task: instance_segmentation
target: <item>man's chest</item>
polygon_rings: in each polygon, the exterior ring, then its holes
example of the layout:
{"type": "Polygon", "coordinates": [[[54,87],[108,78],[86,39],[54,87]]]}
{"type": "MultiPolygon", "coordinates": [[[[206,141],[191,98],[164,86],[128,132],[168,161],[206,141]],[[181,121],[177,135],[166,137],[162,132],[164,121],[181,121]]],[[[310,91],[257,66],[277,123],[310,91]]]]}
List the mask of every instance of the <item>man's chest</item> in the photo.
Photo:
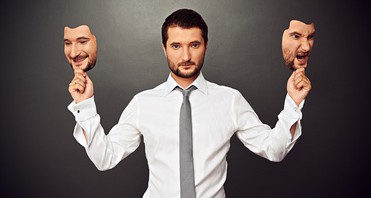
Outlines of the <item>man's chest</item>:
{"type": "MultiPolygon", "coordinates": [[[[206,144],[210,143],[215,144],[224,144],[228,141],[235,131],[235,116],[229,102],[215,97],[194,97],[190,99],[192,115],[193,142],[196,147],[202,144],[206,144]]],[[[160,144],[173,145],[178,145],[179,141],[179,121],[180,109],[182,101],[182,97],[166,98],[166,100],[154,99],[149,102],[140,104],[139,111],[138,126],[144,138],[146,146],[152,146],[156,147],[160,144]]]]}

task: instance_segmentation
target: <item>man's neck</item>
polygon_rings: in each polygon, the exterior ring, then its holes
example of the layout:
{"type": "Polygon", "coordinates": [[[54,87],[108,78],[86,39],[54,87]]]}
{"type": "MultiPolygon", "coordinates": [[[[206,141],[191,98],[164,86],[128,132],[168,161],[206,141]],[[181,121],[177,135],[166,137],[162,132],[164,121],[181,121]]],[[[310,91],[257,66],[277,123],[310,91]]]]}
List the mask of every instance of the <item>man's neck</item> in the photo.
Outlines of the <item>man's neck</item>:
{"type": "Polygon", "coordinates": [[[187,78],[180,77],[176,75],[173,73],[171,73],[171,75],[176,82],[184,89],[185,89],[196,80],[200,73],[197,74],[191,77],[187,78]]]}

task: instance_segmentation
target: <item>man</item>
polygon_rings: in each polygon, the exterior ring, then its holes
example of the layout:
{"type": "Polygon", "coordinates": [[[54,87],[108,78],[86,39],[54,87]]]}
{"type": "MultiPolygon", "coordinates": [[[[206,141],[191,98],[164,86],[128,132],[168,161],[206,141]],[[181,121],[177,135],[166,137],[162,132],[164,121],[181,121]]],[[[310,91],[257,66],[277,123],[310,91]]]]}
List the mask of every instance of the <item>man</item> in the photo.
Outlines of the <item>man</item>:
{"type": "Polygon", "coordinates": [[[73,70],[77,70],[77,69],[85,71],[85,72],[91,69],[95,66],[97,57],[97,44],[96,37],[91,32],[89,26],[85,25],[81,25],[75,28],[65,27],[64,30],[64,52],[67,59],[73,70]]]}
{"type": "Polygon", "coordinates": [[[143,197],[188,197],[225,197],[223,185],[226,179],[227,164],[226,155],[230,146],[230,139],[236,132],[239,139],[253,152],[272,161],[281,161],[290,150],[301,133],[300,118],[304,99],[311,88],[310,82],[306,76],[303,69],[293,72],[287,84],[288,95],[285,100],[284,110],[279,114],[279,119],[274,130],[262,123],[249,104],[237,90],[206,81],[201,71],[207,47],[208,37],[207,25],[199,14],[192,10],[182,9],[176,11],[166,18],[162,28],[163,49],[171,72],[166,82],[150,90],[144,91],[135,96],[123,112],[117,125],[106,135],[100,123],[100,118],[96,111],[93,94],[93,83],[87,74],[81,70],[75,70],[75,76],[69,86],[69,90],[74,100],[68,108],[75,116],[77,123],[75,127],[74,135],[78,142],[85,147],[88,155],[99,170],[111,169],[138,147],[143,136],[150,175],[149,176],[148,188],[143,197]],[[186,108],[191,117],[191,138],[184,142],[184,123],[189,121],[184,116],[186,108]],[[184,158],[191,158],[191,162],[187,161],[188,165],[183,164],[184,158]],[[188,144],[192,145],[191,150],[183,151],[188,144]],[[187,95],[185,91],[194,90],[187,95]],[[186,172],[183,168],[190,168],[186,172]]]}
{"type": "Polygon", "coordinates": [[[307,24],[301,21],[295,20],[291,20],[288,29],[284,30],[282,38],[282,50],[285,63],[291,70],[295,70],[299,68],[307,68],[308,63],[311,50],[313,46],[314,42],[314,36],[315,32],[314,23],[307,24]]]}

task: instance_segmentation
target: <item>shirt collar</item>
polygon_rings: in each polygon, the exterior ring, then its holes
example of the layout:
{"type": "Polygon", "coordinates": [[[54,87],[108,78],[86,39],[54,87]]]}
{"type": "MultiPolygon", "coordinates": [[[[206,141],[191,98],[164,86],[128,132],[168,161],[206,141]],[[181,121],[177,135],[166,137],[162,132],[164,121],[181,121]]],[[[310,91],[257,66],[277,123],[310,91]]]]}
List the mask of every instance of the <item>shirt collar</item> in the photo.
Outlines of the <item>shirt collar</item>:
{"type": "MultiPolygon", "coordinates": [[[[207,94],[207,86],[206,81],[201,71],[200,74],[198,76],[187,88],[193,85],[193,86],[198,87],[196,88],[202,92],[202,93],[207,94]]],[[[170,73],[169,76],[166,82],[165,83],[164,95],[166,96],[167,95],[177,87],[181,87],[173,78],[170,73]]]]}

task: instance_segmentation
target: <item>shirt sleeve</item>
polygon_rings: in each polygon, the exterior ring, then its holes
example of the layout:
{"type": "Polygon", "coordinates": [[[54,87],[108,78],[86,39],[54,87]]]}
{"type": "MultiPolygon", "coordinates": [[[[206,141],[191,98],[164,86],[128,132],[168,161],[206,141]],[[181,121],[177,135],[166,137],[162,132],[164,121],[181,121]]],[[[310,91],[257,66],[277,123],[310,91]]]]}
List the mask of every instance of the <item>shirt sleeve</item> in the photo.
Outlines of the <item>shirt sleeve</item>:
{"type": "Polygon", "coordinates": [[[246,147],[253,152],[271,161],[281,161],[293,147],[296,141],[301,136],[301,125],[300,121],[302,118],[301,110],[303,106],[304,100],[298,107],[287,93],[283,109],[278,116],[278,120],[274,128],[262,123],[252,108],[239,92],[234,101],[234,109],[236,114],[237,136],[246,147]],[[297,122],[294,137],[292,137],[290,130],[291,126],[297,122]]]}
{"type": "Polygon", "coordinates": [[[116,166],[119,162],[137,149],[140,144],[141,135],[137,128],[138,113],[137,104],[135,97],[128,105],[123,112],[118,122],[110,131],[107,136],[105,133],[103,128],[100,123],[100,117],[97,113],[94,97],[88,99],[77,104],[73,101],[68,107],[75,117],[76,123],[73,134],[75,138],[85,149],[89,157],[99,170],[107,170],[116,166]],[[85,139],[83,130],[86,132],[87,140],[85,139]]]}

